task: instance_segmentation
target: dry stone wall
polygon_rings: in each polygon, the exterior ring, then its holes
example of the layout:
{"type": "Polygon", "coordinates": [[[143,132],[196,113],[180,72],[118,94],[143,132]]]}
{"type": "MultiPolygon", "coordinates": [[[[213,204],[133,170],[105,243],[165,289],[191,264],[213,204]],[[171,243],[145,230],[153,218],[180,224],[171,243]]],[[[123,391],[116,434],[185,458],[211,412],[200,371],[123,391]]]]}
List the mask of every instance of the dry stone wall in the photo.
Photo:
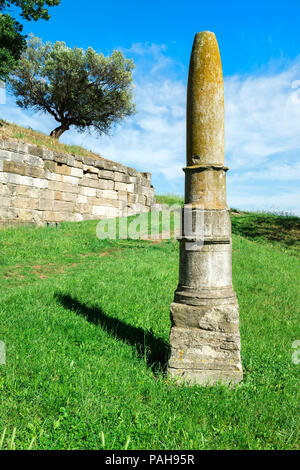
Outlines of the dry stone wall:
{"type": "Polygon", "coordinates": [[[74,155],[61,154],[39,146],[12,141],[0,140],[0,227],[19,224],[33,224],[42,225],[48,223],[57,223],[65,221],[79,221],[91,219],[102,219],[124,215],[124,209],[127,209],[127,216],[148,211],[155,201],[150,173],[140,173],[134,169],[103,159],[96,159],[74,155]]]}

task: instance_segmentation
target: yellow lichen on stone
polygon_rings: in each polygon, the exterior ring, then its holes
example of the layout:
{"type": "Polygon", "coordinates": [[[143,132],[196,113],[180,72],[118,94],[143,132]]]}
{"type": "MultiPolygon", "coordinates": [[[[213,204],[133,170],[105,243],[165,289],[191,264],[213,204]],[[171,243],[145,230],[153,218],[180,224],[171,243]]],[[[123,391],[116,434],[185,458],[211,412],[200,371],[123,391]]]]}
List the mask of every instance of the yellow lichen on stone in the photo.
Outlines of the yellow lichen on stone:
{"type": "Polygon", "coordinates": [[[187,165],[210,164],[224,165],[225,144],[224,137],[224,92],[222,68],[220,54],[218,44],[214,33],[205,31],[195,35],[191,57],[189,73],[187,105],[187,165]]]}

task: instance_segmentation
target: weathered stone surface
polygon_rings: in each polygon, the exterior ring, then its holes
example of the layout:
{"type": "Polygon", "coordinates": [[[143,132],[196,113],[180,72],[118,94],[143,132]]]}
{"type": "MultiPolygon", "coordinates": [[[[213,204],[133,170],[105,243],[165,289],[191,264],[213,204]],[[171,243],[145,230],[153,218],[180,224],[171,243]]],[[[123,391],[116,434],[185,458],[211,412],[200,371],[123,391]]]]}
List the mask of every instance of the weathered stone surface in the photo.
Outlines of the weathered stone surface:
{"type": "Polygon", "coordinates": [[[0,184],[0,195],[3,196],[10,196],[11,194],[10,190],[8,186],[8,185],[1,183],[0,184]]]}
{"type": "Polygon", "coordinates": [[[52,151],[47,149],[43,148],[43,160],[46,161],[53,161],[54,159],[54,155],[52,151]]]}
{"type": "Polygon", "coordinates": [[[79,184],[82,186],[98,189],[103,189],[110,190],[114,189],[114,182],[110,180],[100,180],[91,178],[87,178],[86,176],[80,180],[79,184]]]}
{"type": "Polygon", "coordinates": [[[127,202],[130,204],[135,204],[139,198],[139,195],[128,193],[127,196],[127,202]]]}
{"type": "Polygon", "coordinates": [[[79,179],[79,178],[71,176],[63,175],[62,180],[63,182],[68,183],[69,183],[76,186],[77,185],[78,185],[80,180],[79,179]]]}
{"type": "Polygon", "coordinates": [[[39,202],[38,209],[41,211],[51,211],[53,210],[54,202],[53,200],[47,199],[40,199],[39,202]]]}
{"type": "Polygon", "coordinates": [[[58,166],[62,165],[60,166],[66,165],[72,167],[70,166],[74,166],[74,160],[75,160],[73,156],[65,154],[61,154],[56,152],[54,152],[54,161],[58,163],[59,164],[58,166]]]}
{"type": "Polygon", "coordinates": [[[58,174],[69,176],[71,175],[71,167],[65,164],[55,163],[55,168],[54,172],[58,174]]]}
{"type": "Polygon", "coordinates": [[[204,32],[196,35],[192,51],[189,74],[187,109],[187,166],[184,170],[186,178],[182,231],[180,238],[180,262],[179,283],[171,309],[172,328],[170,337],[171,351],[169,362],[169,374],[189,384],[212,385],[217,382],[237,384],[243,377],[241,361],[238,305],[232,284],[232,259],[231,224],[226,199],[226,173],[228,169],[224,165],[225,148],[224,143],[224,95],[222,69],[218,46],[214,33],[204,32]]]}
{"type": "Polygon", "coordinates": [[[36,146],[32,145],[28,145],[27,149],[26,149],[25,153],[28,153],[29,155],[36,156],[42,158],[43,158],[43,148],[41,147],[36,146]]]}
{"type": "Polygon", "coordinates": [[[3,160],[5,160],[10,161],[11,159],[11,153],[10,151],[5,149],[5,147],[3,147],[5,141],[2,141],[0,146],[4,148],[1,148],[0,153],[0,161],[3,160]]]}
{"type": "MultiPolygon", "coordinates": [[[[37,188],[19,185],[7,185],[7,189],[8,187],[12,196],[23,196],[29,198],[39,198],[40,194],[40,190],[37,188]]],[[[50,198],[50,192],[46,189],[44,192],[47,198],[50,198]]]]}
{"type": "Polygon", "coordinates": [[[114,187],[115,190],[118,191],[124,191],[128,193],[133,193],[134,191],[134,185],[132,184],[128,184],[119,182],[115,182],[114,187]]]}
{"type": "Polygon", "coordinates": [[[240,339],[239,334],[228,333],[224,333],[216,331],[211,331],[203,330],[199,328],[184,328],[174,327],[171,333],[171,337],[174,348],[178,350],[184,347],[195,349],[199,348],[203,346],[210,346],[218,351],[220,349],[238,351],[240,350],[240,339]]]}
{"type": "Polygon", "coordinates": [[[197,203],[198,206],[208,209],[222,209],[227,208],[226,199],[226,174],[227,168],[221,167],[222,168],[212,167],[205,168],[203,167],[188,167],[186,170],[186,203],[197,203]]]}
{"type": "Polygon", "coordinates": [[[111,180],[115,180],[115,172],[108,170],[99,170],[99,172],[98,173],[100,178],[105,179],[111,180]]]}
{"type": "Polygon", "coordinates": [[[232,249],[231,244],[206,244],[193,247],[189,250],[186,249],[187,242],[183,239],[180,243],[180,267],[181,265],[179,280],[180,285],[186,285],[190,287],[202,289],[205,288],[221,288],[229,286],[232,284],[232,249]]]}
{"type": "Polygon", "coordinates": [[[83,195],[78,195],[76,201],[79,204],[87,204],[88,200],[88,197],[83,195]]]}
{"type": "Polygon", "coordinates": [[[39,199],[29,198],[17,197],[13,197],[12,199],[11,197],[10,204],[11,206],[20,209],[30,209],[35,210],[39,209],[39,204],[40,200],[39,199]]]}
{"type": "Polygon", "coordinates": [[[134,169],[110,161],[60,153],[51,151],[43,147],[17,142],[0,140],[0,227],[23,223],[42,224],[46,222],[76,221],[107,217],[114,217],[122,215],[122,210],[128,206],[135,213],[149,210],[154,201],[154,191],[149,198],[150,173],[144,176],[134,169]],[[135,194],[135,184],[138,180],[140,187],[140,195],[135,194]]]}
{"type": "Polygon", "coordinates": [[[191,369],[182,369],[174,368],[176,369],[170,367],[168,370],[170,376],[177,379],[181,382],[185,382],[189,385],[212,386],[218,383],[229,385],[235,385],[243,380],[243,371],[233,370],[226,371],[224,370],[219,370],[191,369]]]}
{"type": "Polygon", "coordinates": [[[10,207],[11,205],[11,198],[6,196],[0,196],[0,207],[10,207]]]}
{"type": "Polygon", "coordinates": [[[55,191],[68,192],[74,193],[77,194],[79,193],[79,187],[68,183],[59,182],[53,181],[49,181],[48,184],[48,189],[55,191]]]}
{"type": "Polygon", "coordinates": [[[69,202],[56,200],[54,201],[53,202],[53,208],[52,210],[56,212],[67,213],[71,213],[73,210],[74,206],[72,202],[69,202]]]}
{"type": "Polygon", "coordinates": [[[35,166],[28,166],[26,169],[26,175],[30,177],[37,178],[44,178],[45,173],[43,169],[39,167],[35,166]]]}
{"type": "Polygon", "coordinates": [[[24,164],[18,163],[11,161],[3,161],[2,167],[2,171],[21,175],[25,176],[26,174],[26,167],[24,164]]]}
{"type": "Polygon", "coordinates": [[[218,44],[214,33],[204,31],[196,35],[193,46],[190,63],[188,86],[187,121],[187,162],[189,166],[207,164],[212,164],[223,165],[225,152],[224,133],[224,96],[223,77],[221,61],[218,44]]]}
{"type": "Polygon", "coordinates": [[[171,315],[173,326],[181,328],[199,328],[205,331],[211,331],[234,334],[239,334],[239,315],[237,302],[235,297],[227,299],[205,299],[202,303],[202,305],[189,305],[172,302],[171,307],[171,315]]]}
{"type": "Polygon", "coordinates": [[[144,172],[143,174],[142,172],[142,174],[149,183],[151,184],[151,173],[144,172]]]}
{"type": "Polygon", "coordinates": [[[110,190],[99,190],[96,192],[97,196],[97,197],[107,199],[113,199],[118,200],[118,193],[116,191],[110,190]]]}
{"type": "Polygon", "coordinates": [[[45,168],[45,163],[46,163],[42,158],[26,154],[24,154],[23,157],[23,162],[28,166],[35,166],[39,167],[43,169],[45,168]]]}
{"type": "Polygon", "coordinates": [[[79,168],[77,168],[71,167],[71,169],[70,176],[78,178],[82,178],[83,176],[83,170],[79,168]]]}
{"type": "Polygon", "coordinates": [[[128,197],[128,193],[125,191],[117,191],[118,197],[119,200],[125,202],[127,202],[128,197]]]}
{"type": "Polygon", "coordinates": [[[117,182],[127,183],[131,183],[131,177],[128,175],[123,173],[117,172],[115,172],[114,175],[114,181],[117,182]]]}
{"type": "Polygon", "coordinates": [[[108,206],[94,206],[93,209],[92,214],[98,216],[103,216],[107,218],[113,218],[118,216],[119,214],[117,208],[115,208],[108,206]]]}
{"type": "Polygon", "coordinates": [[[55,199],[68,202],[73,202],[73,203],[77,201],[79,196],[77,194],[61,192],[59,193],[55,193],[55,199]]]}

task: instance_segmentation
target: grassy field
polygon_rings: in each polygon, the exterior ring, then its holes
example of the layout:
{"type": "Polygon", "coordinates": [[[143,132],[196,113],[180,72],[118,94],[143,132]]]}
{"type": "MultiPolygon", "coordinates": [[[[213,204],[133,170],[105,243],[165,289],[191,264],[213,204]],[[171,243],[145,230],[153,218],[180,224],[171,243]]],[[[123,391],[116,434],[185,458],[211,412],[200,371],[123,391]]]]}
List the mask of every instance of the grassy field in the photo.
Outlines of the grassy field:
{"type": "Polygon", "coordinates": [[[170,327],[169,308],[178,280],[178,246],[176,241],[167,240],[160,243],[134,240],[99,241],[95,236],[96,222],[67,223],[58,228],[19,228],[0,231],[0,338],[7,346],[7,364],[0,366],[0,449],[160,449],[299,449],[299,365],[292,363],[293,341],[300,340],[299,321],[299,256],[295,239],[300,219],[273,219],[272,229],[266,215],[233,215],[233,267],[234,285],[239,299],[243,365],[245,374],[245,381],[234,389],[220,385],[206,388],[179,386],[164,375],[170,327]],[[285,235],[279,236],[277,232],[291,223],[285,235]],[[268,232],[256,233],[261,226],[269,227],[268,232]],[[257,216],[266,221],[258,223],[257,216]],[[274,239],[268,240],[272,230],[274,239]]]}

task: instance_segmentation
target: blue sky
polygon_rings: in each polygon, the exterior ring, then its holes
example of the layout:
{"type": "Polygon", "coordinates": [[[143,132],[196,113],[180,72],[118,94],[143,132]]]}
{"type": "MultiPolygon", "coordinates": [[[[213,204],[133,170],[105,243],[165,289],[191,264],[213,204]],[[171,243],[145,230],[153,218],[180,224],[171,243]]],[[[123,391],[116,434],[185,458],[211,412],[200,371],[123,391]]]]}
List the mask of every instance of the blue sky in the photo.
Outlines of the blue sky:
{"type": "MultiPolygon", "coordinates": [[[[226,116],[226,163],[232,168],[228,175],[228,201],[231,206],[244,209],[291,211],[300,215],[300,30],[299,26],[300,2],[258,1],[247,2],[235,1],[153,1],[149,2],[127,1],[102,2],[98,0],[83,1],[61,0],[61,6],[51,9],[51,21],[25,22],[24,33],[32,32],[46,41],[64,40],[68,46],[91,47],[107,55],[115,49],[122,49],[125,55],[134,59],[136,66],[134,74],[135,92],[138,114],[112,131],[110,136],[82,135],[73,130],[61,137],[63,142],[80,144],[95,151],[108,158],[153,174],[153,183],[159,193],[183,193],[183,174],[181,169],[185,163],[185,106],[188,65],[194,34],[199,31],[208,30],[215,32],[219,43],[224,73],[226,116]]],[[[5,105],[1,106],[1,117],[48,133],[56,125],[50,117],[22,111],[16,107],[13,98],[9,97],[5,105]]]]}

